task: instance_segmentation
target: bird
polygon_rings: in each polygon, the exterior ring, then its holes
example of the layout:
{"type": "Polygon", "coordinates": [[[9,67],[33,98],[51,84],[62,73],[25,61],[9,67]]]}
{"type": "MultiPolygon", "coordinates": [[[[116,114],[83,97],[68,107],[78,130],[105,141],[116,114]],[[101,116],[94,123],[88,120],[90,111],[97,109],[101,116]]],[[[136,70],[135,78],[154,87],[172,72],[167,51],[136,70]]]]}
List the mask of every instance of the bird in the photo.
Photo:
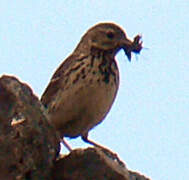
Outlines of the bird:
{"type": "Polygon", "coordinates": [[[60,134],[61,141],[67,148],[70,152],[72,149],[64,138],[67,137],[72,138],[81,137],[83,141],[97,147],[103,147],[87,137],[90,130],[103,121],[110,110],[116,96],[119,86],[119,70],[116,62],[115,57],[119,50],[123,49],[129,61],[131,61],[131,53],[140,53],[143,47],[140,35],[135,36],[133,41],[129,39],[123,29],[118,25],[112,22],[106,22],[102,23],[99,23],[91,27],[83,36],[73,52],[63,61],[55,72],[50,81],[41,98],[41,101],[47,111],[50,122],[60,134]]]}

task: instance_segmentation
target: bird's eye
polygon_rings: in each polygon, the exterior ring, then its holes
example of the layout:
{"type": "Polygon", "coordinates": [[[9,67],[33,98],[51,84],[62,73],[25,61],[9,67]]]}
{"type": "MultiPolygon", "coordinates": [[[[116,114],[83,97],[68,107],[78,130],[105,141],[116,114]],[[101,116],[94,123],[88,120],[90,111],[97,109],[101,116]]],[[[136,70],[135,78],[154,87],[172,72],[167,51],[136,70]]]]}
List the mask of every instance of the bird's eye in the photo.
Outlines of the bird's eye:
{"type": "Polygon", "coordinates": [[[107,32],[107,36],[109,39],[113,39],[114,37],[114,33],[112,32],[107,32]]]}

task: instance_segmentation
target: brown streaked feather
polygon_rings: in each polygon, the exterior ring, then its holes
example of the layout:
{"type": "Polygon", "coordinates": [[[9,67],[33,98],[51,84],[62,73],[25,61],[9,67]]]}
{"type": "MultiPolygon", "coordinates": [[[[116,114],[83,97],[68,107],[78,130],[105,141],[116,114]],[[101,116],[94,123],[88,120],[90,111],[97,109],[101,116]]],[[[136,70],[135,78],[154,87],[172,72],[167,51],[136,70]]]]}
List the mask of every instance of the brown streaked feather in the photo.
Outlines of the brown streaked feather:
{"type": "Polygon", "coordinates": [[[60,83],[64,80],[65,70],[69,69],[68,68],[73,66],[75,62],[80,61],[81,61],[87,57],[88,56],[82,56],[78,57],[77,55],[73,54],[72,54],[64,61],[63,62],[56,71],[52,77],[49,84],[45,90],[41,98],[41,102],[42,102],[44,106],[48,106],[48,104],[52,101],[53,97],[57,94],[58,90],[60,90],[62,83],[60,83]]]}

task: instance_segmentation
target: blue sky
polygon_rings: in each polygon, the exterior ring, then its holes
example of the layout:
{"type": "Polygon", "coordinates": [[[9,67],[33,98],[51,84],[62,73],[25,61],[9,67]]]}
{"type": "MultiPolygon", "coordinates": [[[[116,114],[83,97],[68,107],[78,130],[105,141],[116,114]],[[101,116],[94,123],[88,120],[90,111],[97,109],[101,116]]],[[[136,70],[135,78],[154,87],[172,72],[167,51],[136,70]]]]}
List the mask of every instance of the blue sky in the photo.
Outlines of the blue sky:
{"type": "MultiPolygon", "coordinates": [[[[50,0],[35,0],[31,1],[17,0],[10,2],[1,0],[0,5],[0,74],[11,74],[17,76],[20,80],[29,84],[32,88],[36,95],[41,96],[53,73],[60,63],[72,52],[82,36],[88,28],[97,23],[110,21],[121,25],[125,30],[130,38],[132,38],[139,33],[143,35],[144,46],[148,49],[143,50],[139,56],[133,56],[131,63],[127,61],[123,51],[120,51],[116,58],[120,68],[120,73],[121,79],[119,92],[111,111],[102,123],[90,132],[89,137],[99,143],[109,148],[113,151],[119,154],[120,158],[124,161],[129,169],[136,170],[156,180],[172,180],[185,179],[189,178],[188,166],[189,164],[189,93],[189,55],[188,51],[189,47],[189,12],[189,5],[188,0],[177,0],[173,1],[165,0],[153,1],[135,0],[119,0],[115,2],[106,0],[102,1],[72,0],[67,1],[61,0],[54,1],[50,0]]],[[[74,147],[88,147],[78,138],[68,142],[74,147]]]]}

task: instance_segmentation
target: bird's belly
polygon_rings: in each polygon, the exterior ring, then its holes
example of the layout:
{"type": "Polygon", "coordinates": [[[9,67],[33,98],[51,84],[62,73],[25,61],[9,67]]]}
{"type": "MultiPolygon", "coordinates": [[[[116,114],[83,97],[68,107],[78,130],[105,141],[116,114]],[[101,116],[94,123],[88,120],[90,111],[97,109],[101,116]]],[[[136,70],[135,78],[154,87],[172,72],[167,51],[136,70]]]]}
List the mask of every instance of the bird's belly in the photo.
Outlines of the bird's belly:
{"type": "Polygon", "coordinates": [[[88,80],[86,83],[86,80],[82,80],[74,85],[70,91],[70,89],[63,92],[62,99],[60,100],[61,104],[58,111],[56,111],[56,114],[52,114],[51,118],[54,122],[55,125],[60,132],[62,136],[75,137],[83,135],[96,125],[102,121],[110,109],[116,95],[118,87],[118,84],[115,83],[113,78],[110,78],[109,83],[98,80],[94,78],[93,80],[88,80]]]}

